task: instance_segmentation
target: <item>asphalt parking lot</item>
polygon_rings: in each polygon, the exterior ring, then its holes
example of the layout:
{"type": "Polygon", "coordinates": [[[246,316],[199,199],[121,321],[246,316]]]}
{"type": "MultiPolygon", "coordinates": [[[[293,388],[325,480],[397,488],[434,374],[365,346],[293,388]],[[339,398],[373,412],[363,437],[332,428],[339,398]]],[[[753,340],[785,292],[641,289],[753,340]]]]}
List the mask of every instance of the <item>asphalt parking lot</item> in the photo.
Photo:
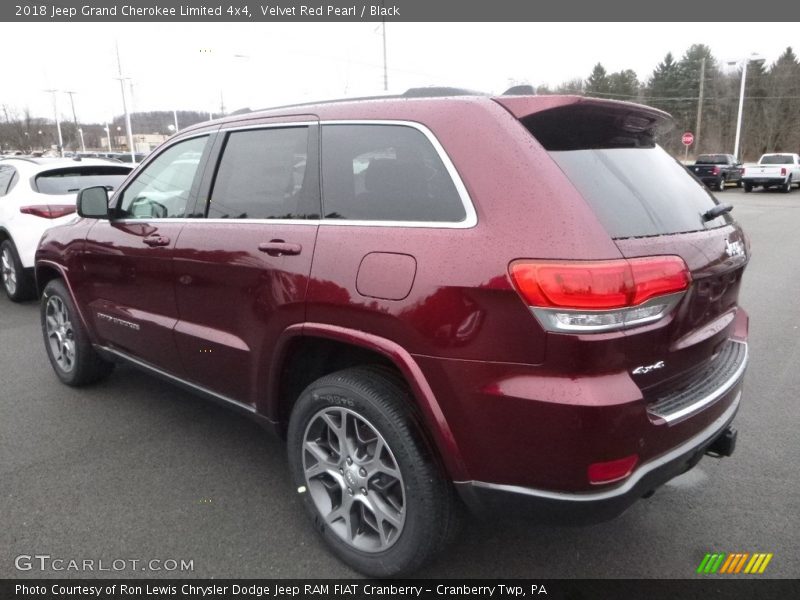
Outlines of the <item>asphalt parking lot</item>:
{"type": "MultiPolygon", "coordinates": [[[[0,300],[0,577],[84,576],[273,577],[353,577],[357,575],[330,555],[313,532],[291,487],[282,444],[246,419],[129,368],[120,368],[102,384],[77,391],[59,384],[43,352],[36,302],[14,305],[3,296],[0,300]],[[63,572],[15,569],[15,556],[38,554],[64,559],[193,561],[193,571],[63,572]]],[[[692,471],[680,477],[612,522],[580,529],[531,525],[501,518],[468,523],[455,545],[418,577],[647,578],[690,578],[706,552],[770,552],[775,554],[764,577],[796,577],[800,570],[800,273],[800,190],[787,194],[727,190],[719,197],[735,206],[733,213],[751,237],[753,253],[740,300],[751,316],[751,361],[746,379],[742,407],[736,420],[740,438],[735,456],[721,460],[705,459],[692,471]]]]}

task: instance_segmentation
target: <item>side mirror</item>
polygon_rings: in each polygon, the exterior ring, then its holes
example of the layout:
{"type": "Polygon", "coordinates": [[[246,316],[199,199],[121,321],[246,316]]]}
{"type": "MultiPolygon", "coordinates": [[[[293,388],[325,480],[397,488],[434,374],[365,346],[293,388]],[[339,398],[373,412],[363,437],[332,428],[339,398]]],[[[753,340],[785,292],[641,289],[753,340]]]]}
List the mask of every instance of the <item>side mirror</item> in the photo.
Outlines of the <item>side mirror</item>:
{"type": "Polygon", "coordinates": [[[96,186],[83,189],[78,193],[77,200],[77,212],[82,217],[102,219],[106,219],[109,217],[108,196],[108,190],[103,186],[96,186]]]}

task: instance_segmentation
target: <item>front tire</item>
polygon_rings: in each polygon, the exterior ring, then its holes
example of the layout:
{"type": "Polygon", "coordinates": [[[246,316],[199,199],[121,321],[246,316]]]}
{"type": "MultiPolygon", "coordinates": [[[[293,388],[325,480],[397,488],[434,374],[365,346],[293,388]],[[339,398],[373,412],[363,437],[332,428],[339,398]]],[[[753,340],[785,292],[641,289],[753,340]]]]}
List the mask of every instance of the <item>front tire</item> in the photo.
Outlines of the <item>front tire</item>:
{"type": "Polygon", "coordinates": [[[26,272],[21,262],[14,243],[10,239],[2,242],[0,246],[0,268],[2,272],[2,279],[3,287],[9,299],[15,302],[19,302],[34,298],[34,287],[32,279],[26,272]]]}
{"type": "Polygon", "coordinates": [[[63,282],[59,278],[49,282],[43,292],[40,308],[40,317],[45,347],[52,366],[58,378],[65,384],[76,387],[96,382],[105,377],[113,370],[114,364],[101,358],[93,348],[85,331],[73,302],[63,282]]]}
{"type": "Polygon", "coordinates": [[[410,394],[403,381],[390,370],[379,367],[358,367],[344,370],[321,378],[313,383],[302,393],[293,409],[288,428],[288,455],[294,481],[319,534],[337,557],[358,571],[372,577],[385,577],[411,573],[439,552],[454,534],[457,517],[454,493],[417,424],[410,394]]]}

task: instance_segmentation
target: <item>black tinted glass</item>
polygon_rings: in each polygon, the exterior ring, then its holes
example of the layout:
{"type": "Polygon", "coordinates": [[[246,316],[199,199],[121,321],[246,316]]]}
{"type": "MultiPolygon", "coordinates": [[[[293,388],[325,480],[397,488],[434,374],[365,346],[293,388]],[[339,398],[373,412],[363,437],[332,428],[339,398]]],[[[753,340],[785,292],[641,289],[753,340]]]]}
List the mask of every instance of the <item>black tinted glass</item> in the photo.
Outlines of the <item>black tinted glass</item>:
{"type": "Polygon", "coordinates": [[[617,238],[667,234],[700,230],[726,224],[727,215],[705,223],[701,215],[716,205],[712,196],[677,162],[658,146],[651,148],[626,148],[579,150],[549,153],[591,206],[611,236],[617,238]]]}
{"type": "Polygon", "coordinates": [[[318,216],[318,184],[312,168],[307,169],[309,131],[307,127],[271,128],[231,133],[227,140],[214,184],[208,211],[208,218],[298,219],[318,216]]]}
{"type": "Polygon", "coordinates": [[[130,168],[109,166],[103,167],[59,169],[45,172],[40,174],[36,177],[36,187],[39,193],[54,195],[59,195],[76,193],[85,187],[104,186],[111,190],[115,190],[123,182],[130,172],[130,168]]]}
{"type": "Polygon", "coordinates": [[[445,222],[458,222],[465,219],[466,213],[461,199],[450,175],[435,149],[423,133],[410,126],[368,125],[325,125],[322,129],[323,200],[325,217],[355,220],[445,222]]]}

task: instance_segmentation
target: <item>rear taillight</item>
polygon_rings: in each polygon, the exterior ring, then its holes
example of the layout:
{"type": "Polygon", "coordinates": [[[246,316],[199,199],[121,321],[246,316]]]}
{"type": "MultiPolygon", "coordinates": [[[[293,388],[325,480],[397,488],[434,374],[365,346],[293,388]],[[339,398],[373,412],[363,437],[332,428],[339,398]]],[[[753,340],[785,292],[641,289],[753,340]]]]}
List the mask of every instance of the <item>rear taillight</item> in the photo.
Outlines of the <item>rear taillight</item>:
{"type": "Polygon", "coordinates": [[[678,256],[660,256],[654,257],[598,261],[515,261],[510,266],[510,274],[516,289],[545,328],[552,331],[596,332],[635,326],[660,319],[675,306],[691,282],[691,275],[684,261],[678,256]]]}
{"type": "Polygon", "coordinates": [[[588,475],[589,483],[595,485],[606,484],[620,481],[627,478],[632,472],[638,461],[638,455],[634,454],[624,458],[611,461],[595,463],[588,466],[588,475]]]}
{"type": "Polygon", "coordinates": [[[781,176],[786,176],[787,172],[787,169],[784,167],[782,167],[781,170],[781,176]]]}
{"type": "Polygon", "coordinates": [[[712,174],[715,175],[719,175],[720,171],[720,167],[716,166],[714,166],[712,170],[712,174]]]}
{"type": "Polygon", "coordinates": [[[72,205],[32,205],[19,208],[21,213],[49,219],[53,219],[65,216],[76,212],[76,206],[72,205]]]}

